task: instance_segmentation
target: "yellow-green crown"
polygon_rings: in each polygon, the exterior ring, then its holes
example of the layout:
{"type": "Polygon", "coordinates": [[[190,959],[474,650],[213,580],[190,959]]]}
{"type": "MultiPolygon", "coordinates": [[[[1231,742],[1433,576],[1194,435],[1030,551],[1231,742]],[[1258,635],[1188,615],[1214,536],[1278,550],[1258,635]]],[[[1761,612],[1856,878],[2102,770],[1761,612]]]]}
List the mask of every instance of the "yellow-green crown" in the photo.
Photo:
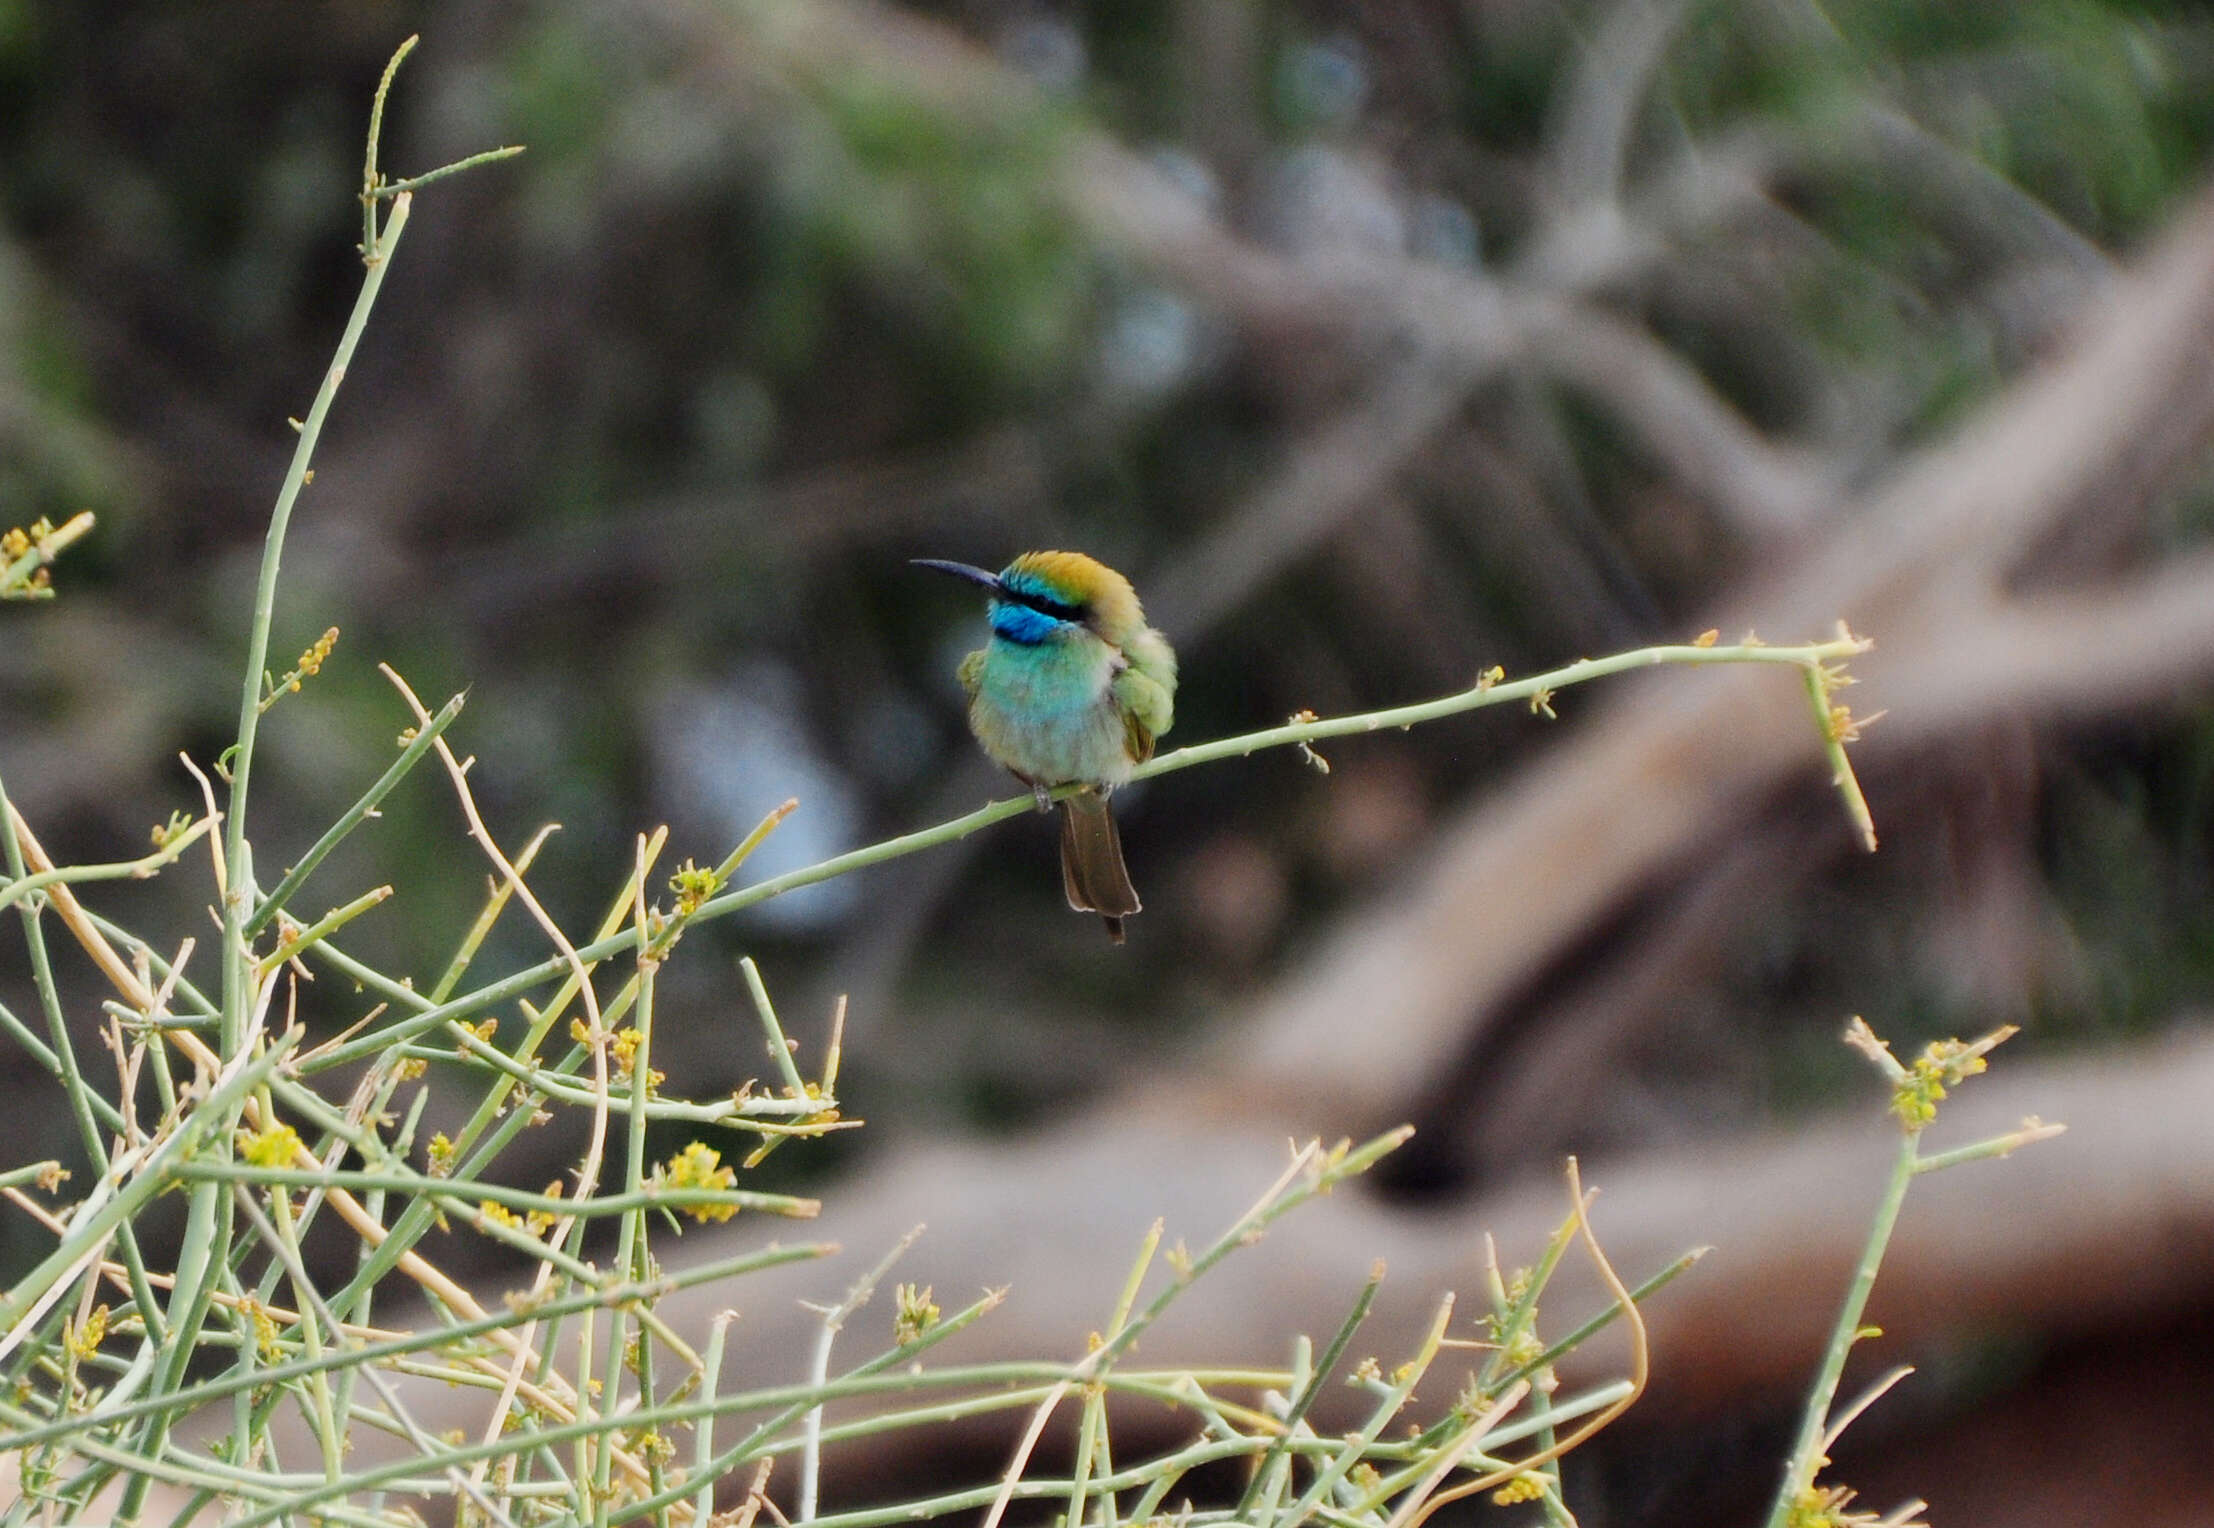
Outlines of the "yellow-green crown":
{"type": "Polygon", "coordinates": [[[1001,583],[1013,594],[1042,599],[1082,613],[1077,619],[1084,619],[1111,642],[1144,628],[1143,609],[1129,581],[1117,572],[1085,554],[1065,551],[1032,551],[1016,557],[1000,574],[1001,583]]]}

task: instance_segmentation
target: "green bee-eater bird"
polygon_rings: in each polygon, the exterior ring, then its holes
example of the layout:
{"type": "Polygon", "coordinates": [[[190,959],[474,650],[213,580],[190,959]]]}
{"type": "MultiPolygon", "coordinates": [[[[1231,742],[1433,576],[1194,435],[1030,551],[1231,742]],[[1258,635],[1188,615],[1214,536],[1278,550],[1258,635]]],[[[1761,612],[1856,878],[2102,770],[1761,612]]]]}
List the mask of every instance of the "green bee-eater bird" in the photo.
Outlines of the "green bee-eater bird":
{"type": "Polygon", "coordinates": [[[957,677],[970,698],[969,723],[987,755],[1032,788],[1043,811],[1051,790],[1067,784],[1089,787],[1062,800],[1060,844],[1064,889],[1071,908],[1100,914],[1113,941],[1123,942],[1123,921],[1142,905],[1129,879],[1107,797],[1145,759],[1172,723],[1177,659],[1164,637],[1148,625],[1135,592],[1125,577],[1084,554],[1059,551],[1023,553],[998,574],[957,562],[919,559],[915,563],[979,584],[987,590],[991,641],[962,660],[957,677]]]}

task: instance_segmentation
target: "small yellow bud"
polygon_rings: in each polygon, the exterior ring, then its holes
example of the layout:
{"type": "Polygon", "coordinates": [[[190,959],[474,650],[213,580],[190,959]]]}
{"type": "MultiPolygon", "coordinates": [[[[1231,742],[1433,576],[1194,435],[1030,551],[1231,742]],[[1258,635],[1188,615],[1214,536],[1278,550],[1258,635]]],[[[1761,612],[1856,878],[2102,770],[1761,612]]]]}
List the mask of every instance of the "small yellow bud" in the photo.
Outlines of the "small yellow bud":
{"type": "MultiPolygon", "coordinates": [[[[735,1170],[721,1163],[720,1153],[698,1141],[693,1141],[668,1161],[656,1174],[657,1186],[671,1189],[706,1189],[727,1191],[735,1187],[735,1170]]],[[[682,1212],[702,1223],[729,1220],[737,1213],[738,1206],[729,1204],[697,1204],[682,1207],[682,1212]]]]}
{"type": "Polygon", "coordinates": [[[938,1325],[941,1318],[940,1307],[932,1300],[932,1287],[902,1283],[896,1287],[896,1306],[894,1328],[895,1343],[903,1346],[917,1341],[938,1325]]]}
{"type": "Polygon", "coordinates": [[[669,883],[676,896],[679,916],[688,916],[694,912],[720,889],[720,884],[713,870],[700,867],[687,857],[672,876],[669,883]]]}
{"type": "Polygon", "coordinates": [[[1507,1506],[1538,1500],[1544,1495],[1543,1478],[1534,1472],[1523,1472],[1493,1493],[1490,1498],[1494,1505],[1507,1506]]]}
{"type": "Polygon", "coordinates": [[[254,1331],[257,1352],[265,1363],[281,1362],[282,1354],[279,1344],[279,1328],[269,1309],[257,1299],[249,1296],[242,1303],[241,1310],[249,1319],[254,1331]]]}
{"type": "Polygon", "coordinates": [[[275,1123],[257,1133],[242,1132],[237,1143],[240,1154],[252,1165],[268,1168],[282,1167],[289,1164],[302,1145],[300,1137],[289,1124],[275,1123]]]}
{"type": "Polygon", "coordinates": [[[95,1306],[81,1326],[65,1321],[64,1337],[66,1346],[72,1355],[81,1360],[90,1358],[97,1350],[106,1335],[110,1314],[109,1306],[103,1303],[95,1306]]]}

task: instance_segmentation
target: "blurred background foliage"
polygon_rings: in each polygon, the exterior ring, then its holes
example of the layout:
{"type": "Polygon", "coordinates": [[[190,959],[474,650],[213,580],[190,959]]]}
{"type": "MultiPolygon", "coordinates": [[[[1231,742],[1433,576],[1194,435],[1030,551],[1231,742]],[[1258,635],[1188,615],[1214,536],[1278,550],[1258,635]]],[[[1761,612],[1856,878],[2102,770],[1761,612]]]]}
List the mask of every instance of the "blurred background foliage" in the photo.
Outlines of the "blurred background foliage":
{"type": "MultiPolygon", "coordinates": [[[[942,817],[1008,788],[973,755],[952,674],[980,612],[904,560],[1078,546],[1129,572],[1185,661],[1174,743],[1426,693],[1702,628],[1709,606],[1812,522],[1765,524],[1706,495],[1590,381],[1515,365],[1458,385],[1386,472],[1291,549],[1239,530],[1288,458],[1340,423],[1389,438],[1406,356],[1229,310],[1073,219],[1091,136],[1104,131],[1252,245],[1317,270],[1393,261],[1568,289],[1655,341],[1833,496],[1860,490],[2052,348],[2060,321],[2200,182],[2214,130],[2214,16],[2182,0],[1399,0],[933,4],[883,29],[879,67],[849,67],[802,35],[800,0],[560,0],[500,4],[0,1],[0,524],[94,508],[101,530],[58,571],[59,601],[0,613],[0,775],[52,849],[85,860],[140,853],[148,824],[197,799],[173,756],[221,749],[266,508],[355,283],[362,108],[396,41],[423,32],[386,133],[396,175],[501,141],[530,153],[427,193],[337,413],[288,551],[277,650],[341,627],[338,655],[265,729],[256,837],[280,863],[374,776],[404,718],[373,663],[389,660],[427,697],[470,690],[457,738],[504,840],[560,821],[533,879],[572,927],[598,916],[643,828],[672,824],[671,857],[713,861],[788,794],[802,803],[754,864],[772,872],[942,817]],[[976,95],[902,49],[917,18],[985,49],[1008,88],[976,95]]],[[[2084,1046],[2165,1026],[2214,995],[2214,707],[2200,688],[2155,711],[2063,727],[1993,726],[1944,750],[1868,755],[1885,853],[1862,860],[1812,776],[1716,853],[1739,882],[1577,1118],[1451,1132],[1402,1176],[1409,1191],[1468,1182],[1559,1150],[1680,1138],[1799,1109],[1856,1073],[1833,1039],[1837,1014],[1865,1009],[1899,1042],[2026,1019],[2029,1047],[2084,1046]]],[[[1327,780],[1288,755],[1178,775],[1125,798],[1125,844],[1148,908],[1122,951],[1059,905],[1051,831],[1030,821],[698,931],[664,979],[657,1061],[699,1096],[756,1072],[730,959],[757,953],[795,1033],[818,1044],[833,992],[854,993],[848,1100],[874,1127],[848,1154],[918,1131],[1009,1129],[1147,1069],[1414,863],[1442,820],[1555,743],[1556,725],[1502,713],[1338,746],[1327,780]]],[[[448,795],[425,775],[319,875],[314,909],[386,880],[402,893],[348,933],[377,964],[435,972],[485,892],[448,795]]],[[[1596,964],[1665,930],[1690,868],[1595,929],[1434,1100],[1460,1113],[1596,964]]],[[[2030,569],[2140,566],[2208,539],[2211,476],[2057,539],[2030,569]]],[[[106,899],[124,920],[204,935],[198,882],[177,874],[106,899]]],[[[327,979],[302,1000],[317,1025],[350,1023],[358,1004],[327,979]]],[[[481,966],[537,959],[536,936],[511,916],[481,966]]],[[[862,51],[882,14],[839,11],[862,51]]],[[[786,1151],[780,1170],[813,1171],[837,1153],[786,1151]]]]}

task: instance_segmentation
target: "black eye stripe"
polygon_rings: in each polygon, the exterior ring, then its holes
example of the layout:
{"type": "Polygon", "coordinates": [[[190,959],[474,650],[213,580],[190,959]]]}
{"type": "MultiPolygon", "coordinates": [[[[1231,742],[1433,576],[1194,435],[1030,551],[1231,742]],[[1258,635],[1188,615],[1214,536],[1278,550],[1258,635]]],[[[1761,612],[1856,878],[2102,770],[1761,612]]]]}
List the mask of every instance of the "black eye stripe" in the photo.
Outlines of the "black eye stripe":
{"type": "Polygon", "coordinates": [[[1057,620],[1073,622],[1082,620],[1084,613],[1082,607],[1063,603],[1040,594],[1010,589],[1008,593],[1018,603],[1057,620]]]}

